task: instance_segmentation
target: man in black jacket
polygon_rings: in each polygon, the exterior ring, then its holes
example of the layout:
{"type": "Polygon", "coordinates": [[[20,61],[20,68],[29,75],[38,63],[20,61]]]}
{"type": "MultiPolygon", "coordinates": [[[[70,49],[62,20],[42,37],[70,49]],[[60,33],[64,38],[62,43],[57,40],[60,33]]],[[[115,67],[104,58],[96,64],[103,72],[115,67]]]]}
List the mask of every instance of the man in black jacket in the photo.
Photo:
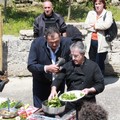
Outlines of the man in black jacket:
{"type": "Polygon", "coordinates": [[[67,27],[64,21],[64,19],[61,15],[56,13],[53,11],[53,7],[52,3],[48,0],[44,1],[46,2],[43,2],[43,5],[44,13],[43,13],[40,15],[35,19],[33,27],[34,37],[44,36],[44,34],[47,28],[48,29],[50,27],[54,27],[58,28],[62,36],[66,36],[66,29],[67,27]]]}
{"type": "MultiPolygon", "coordinates": [[[[70,49],[72,60],[63,65],[63,67],[61,71],[52,83],[51,92],[49,99],[51,99],[57,95],[57,89],[61,83],[64,79],[66,80],[67,90],[67,91],[76,90],[81,90],[86,94],[84,98],[83,97],[83,101],[87,101],[96,102],[95,95],[98,94],[104,90],[104,78],[98,65],[94,62],[88,59],[84,56],[85,52],[85,48],[82,42],[79,41],[74,43],[70,46],[70,49]]],[[[76,104],[70,103],[68,103],[68,108],[66,109],[70,110],[76,107],[76,104]]]]}
{"type": "MultiPolygon", "coordinates": [[[[32,42],[29,54],[28,63],[28,70],[32,73],[33,79],[33,92],[34,106],[40,108],[43,101],[47,99],[48,99],[50,92],[51,88],[51,84],[55,77],[55,73],[58,73],[60,68],[56,63],[58,61],[59,57],[62,58],[64,58],[66,62],[69,60],[69,55],[70,51],[69,50],[69,46],[70,46],[72,41],[71,40],[70,38],[64,37],[61,36],[59,31],[57,28],[49,27],[46,32],[45,37],[39,37],[32,42]]],[[[63,91],[64,86],[62,86],[60,90],[63,91]]]]}

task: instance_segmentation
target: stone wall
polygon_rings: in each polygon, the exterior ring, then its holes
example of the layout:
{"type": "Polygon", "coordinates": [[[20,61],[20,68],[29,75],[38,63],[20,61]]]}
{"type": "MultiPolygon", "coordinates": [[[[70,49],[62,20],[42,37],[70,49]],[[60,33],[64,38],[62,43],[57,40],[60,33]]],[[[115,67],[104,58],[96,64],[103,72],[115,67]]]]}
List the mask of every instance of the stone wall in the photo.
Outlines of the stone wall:
{"type": "MultiPolygon", "coordinates": [[[[27,69],[27,63],[28,55],[31,43],[33,40],[33,31],[31,30],[22,30],[20,31],[20,35],[21,36],[17,37],[10,35],[3,35],[3,67],[4,67],[3,69],[8,71],[8,75],[11,76],[31,76],[31,74],[27,69]]],[[[120,34],[119,32],[117,39],[116,39],[111,43],[112,49],[112,51],[108,53],[108,55],[106,61],[106,75],[120,75],[120,42],[120,34]]],[[[75,26],[78,27],[84,36],[87,34],[87,31],[82,29],[81,30],[83,23],[76,23],[75,26]]],[[[120,27],[120,23],[117,23],[118,27],[119,29],[120,27]]],[[[72,24],[70,23],[69,23],[67,24],[72,24]]]]}

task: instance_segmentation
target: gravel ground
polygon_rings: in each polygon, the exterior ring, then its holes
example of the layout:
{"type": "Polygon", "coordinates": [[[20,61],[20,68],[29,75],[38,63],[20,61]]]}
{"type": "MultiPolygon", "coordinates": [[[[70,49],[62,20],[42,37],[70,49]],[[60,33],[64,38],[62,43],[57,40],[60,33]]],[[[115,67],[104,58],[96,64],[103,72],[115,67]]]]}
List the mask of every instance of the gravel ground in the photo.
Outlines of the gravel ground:
{"type": "Polygon", "coordinates": [[[26,104],[27,103],[28,103],[32,105],[32,78],[30,77],[26,77],[20,78],[16,77],[14,78],[8,78],[9,80],[8,84],[6,84],[3,90],[0,94],[0,97],[9,97],[10,99],[21,100],[26,104]]]}
{"type": "Polygon", "coordinates": [[[97,96],[97,102],[103,106],[108,112],[109,116],[108,115],[109,119],[107,120],[120,120],[120,78],[110,77],[106,77],[105,80],[106,85],[105,89],[102,93],[97,96]]]}
{"type": "MultiPolygon", "coordinates": [[[[107,120],[120,120],[120,99],[119,101],[120,97],[120,78],[112,77],[105,77],[105,81],[106,85],[105,89],[101,94],[97,95],[97,103],[98,103],[104,107],[108,112],[109,116],[108,115],[109,119],[107,120]]],[[[10,99],[21,100],[26,104],[26,103],[30,103],[28,104],[32,105],[32,79],[31,77],[15,78],[11,78],[10,76],[9,80],[10,80],[8,84],[5,87],[3,91],[3,92],[0,93],[0,97],[5,97],[5,98],[9,97],[10,99]]]]}

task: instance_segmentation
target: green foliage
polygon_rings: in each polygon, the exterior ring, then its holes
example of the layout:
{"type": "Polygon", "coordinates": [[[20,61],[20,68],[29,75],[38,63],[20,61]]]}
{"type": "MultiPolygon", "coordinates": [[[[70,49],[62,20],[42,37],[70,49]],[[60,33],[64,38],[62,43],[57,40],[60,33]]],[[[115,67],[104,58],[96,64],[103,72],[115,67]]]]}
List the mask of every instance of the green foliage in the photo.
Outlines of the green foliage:
{"type": "MultiPolygon", "coordinates": [[[[4,22],[3,27],[3,34],[10,34],[18,36],[19,35],[19,31],[23,29],[33,29],[33,24],[34,20],[37,16],[43,12],[42,6],[38,5],[40,6],[35,6],[17,7],[13,6],[11,7],[7,7],[6,14],[7,12],[7,22],[4,22]]],[[[93,9],[91,2],[88,3],[72,4],[71,11],[70,21],[67,21],[67,14],[68,6],[68,2],[65,1],[67,0],[61,0],[61,2],[54,0],[54,11],[61,14],[65,19],[66,22],[84,22],[85,19],[87,15],[88,11],[93,9]]],[[[107,9],[111,11],[112,11],[114,17],[116,21],[119,21],[120,19],[119,12],[120,14],[120,9],[115,6],[110,6],[110,4],[107,4],[107,9]]],[[[0,6],[0,7],[2,11],[4,10],[3,6],[0,6]]],[[[3,20],[4,18],[4,13],[2,12],[3,20]]]]}
{"type": "Polygon", "coordinates": [[[56,0],[53,0],[54,11],[55,10],[58,14],[59,12],[62,16],[66,16],[67,14],[68,6],[68,2],[65,0],[63,0],[60,2],[56,0]]]}
{"type": "Polygon", "coordinates": [[[89,7],[93,7],[93,3],[92,0],[88,0],[86,3],[86,6],[89,7]]]}
{"type": "Polygon", "coordinates": [[[72,8],[71,13],[71,17],[69,22],[72,22],[70,21],[75,22],[80,22],[84,21],[86,17],[88,12],[90,9],[90,7],[84,7],[87,5],[83,4],[79,4],[77,5],[73,5],[72,8]],[[85,10],[85,8],[86,8],[86,9],[85,10]]]}
{"type": "Polygon", "coordinates": [[[120,9],[115,6],[110,6],[106,8],[111,11],[115,20],[118,21],[120,21],[120,17],[119,12],[120,14],[120,9]]]}
{"type": "Polygon", "coordinates": [[[106,0],[106,4],[110,4],[112,0],[106,0]]]}
{"type": "MultiPolygon", "coordinates": [[[[7,108],[8,106],[8,101],[3,101],[5,102],[0,103],[0,109],[3,108],[7,108]]],[[[18,102],[19,101],[10,100],[10,107],[13,108],[18,102]]],[[[23,104],[22,102],[18,104],[16,108],[18,109],[19,108],[24,105],[23,104]]]]}
{"type": "MultiPolygon", "coordinates": [[[[32,7],[30,8],[28,7],[20,9],[22,8],[8,7],[7,8],[7,22],[4,22],[3,27],[3,34],[10,34],[19,35],[19,31],[22,29],[32,29],[34,20],[36,16],[38,16],[42,11],[40,7],[36,7],[32,8],[32,7]]],[[[3,19],[4,21],[4,18],[3,19]]]]}

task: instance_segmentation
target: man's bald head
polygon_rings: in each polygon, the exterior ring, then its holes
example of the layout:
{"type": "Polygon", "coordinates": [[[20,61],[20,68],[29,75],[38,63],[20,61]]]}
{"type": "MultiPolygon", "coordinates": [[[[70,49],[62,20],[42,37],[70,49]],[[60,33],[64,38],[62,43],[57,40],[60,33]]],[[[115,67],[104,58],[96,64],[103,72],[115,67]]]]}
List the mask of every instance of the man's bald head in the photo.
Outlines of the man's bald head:
{"type": "Polygon", "coordinates": [[[44,12],[46,16],[51,16],[53,10],[53,6],[51,1],[47,0],[44,2],[43,1],[43,6],[44,12]]]}

